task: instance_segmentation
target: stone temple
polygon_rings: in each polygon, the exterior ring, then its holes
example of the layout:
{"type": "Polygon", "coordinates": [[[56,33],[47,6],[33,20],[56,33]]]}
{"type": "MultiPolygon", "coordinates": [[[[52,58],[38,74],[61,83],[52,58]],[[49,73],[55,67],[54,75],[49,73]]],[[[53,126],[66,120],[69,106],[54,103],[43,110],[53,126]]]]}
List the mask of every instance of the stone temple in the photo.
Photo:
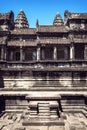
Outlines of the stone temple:
{"type": "Polygon", "coordinates": [[[53,25],[39,25],[38,19],[36,22],[36,28],[30,28],[25,14],[22,9],[17,16],[16,20],[14,20],[14,13],[11,11],[7,13],[0,13],[0,130],[87,130],[87,13],[72,13],[67,10],[64,13],[64,21],[59,13],[57,13],[53,21],[53,25]]]}

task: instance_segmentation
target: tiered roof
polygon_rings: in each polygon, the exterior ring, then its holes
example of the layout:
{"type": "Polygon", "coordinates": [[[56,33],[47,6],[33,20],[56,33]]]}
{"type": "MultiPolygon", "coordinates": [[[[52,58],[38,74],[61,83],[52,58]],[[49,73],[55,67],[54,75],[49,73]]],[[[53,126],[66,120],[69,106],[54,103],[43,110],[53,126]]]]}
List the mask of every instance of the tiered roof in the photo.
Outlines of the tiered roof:
{"type": "Polygon", "coordinates": [[[18,28],[28,28],[29,26],[26,16],[23,10],[21,10],[18,15],[15,21],[15,27],[18,28]]]}
{"type": "Polygon", "coordinates": [[[53,25],[58,26],[59,25],[63,25],[63,20],[60,14],[58,13],[57,13],[54,19],[53,24],[53,25]]]}
{"type": "Polygon", "coordinates": [[[23,28],[19,29],[17,28],[13,30],[12,29],[11,34],[16,35],[35,35],[36,33],[36,29],[34,28],[23,28]]]}
{"type": "Polygon", "coordinates": [[[84,20],[82,19],[87,19],[87,14],[85,13],[72,13],[71,15],[71,19],[79,19],[84,20]]]}
{"type": "Polygon", "coordinates": [[[11,17],[11,15],[14,15],[12,11],[11,11],[7,13],[0,13],[0,20],[9,20],[11,17]]]}
{"type": "Polygon", "coordinates": [[[85,44],[87,43],[87,39],[85,38],[86,39],[80,38],[75,38],[73,39],[74,43],[78,43],[76,44],[80,43],[85,44]]]}
{"type": "MultiPolygon", "coordinates": [[[[67,37],[70,30],[69,29],[65,24],[64,26],[63,20],[60,14],[58,12],[56,15],[53,22],[53,25],[48,25],[42,26],[44,25],[39,25],[38,20],[37,20],[36,24],[36,28],[29,28],[28,22],[25,14],[23,10],[21,10],[18,15],[15,21],[15,26],[14,30],[10,30],[10,34],[12,35],[16,35],[14,36],[17,37],[14,41],[14,39],[10,39],[8,42],[8,45],[11,46],[20,46],[20,42],[22,46],[36,46],[38,44],[62,44],[69,45],[71,41],[72,40],[67,37]],[[23,34],[24,35],[28,36],[26,38],[24,37],[23,39],[23,34]],[[20,36],[19,39],[18,40],[18,36],[20,36]],[[36,37],[39,36],[39,39],[36,37]],[[21,37],[22,35],[22,38],[20,38],[21,37]],[[19,40],[22,39],[21,41],[19,40]],[[46,35],[43,35],[44,34],[46,35]]],[[[70,12],[66,10],[65,13],[65,18],[70,19],[87,19],[87,13],[70,13],[70,12]]],[[[73,42],[76,43],[87,43],[87,39],[85,38],[86,39],[77,38],[73,38],[73,42]]],[[[10,13],[2,14],[0,14],[0,19],[10,19],[10,17],[12,13],[11,11],[10,13]]],[[[3,38],[0,38],[0,44],[4,43],[3,42],[3,38]]],[[[85,31],[87,30],[82,30],[80,29],[81,32],[85,31]]]]}
{"type": "Polygon", "coordinates": [[[38,41],[42,44],[66,44],[64,45],[69,44],[70,44],[70,40],[69,39],[57,38],[52,39],[54,38],[47,38],[43,39],[45,38],[39,40],[41,41],[38,41]]]}
{"type": "Polygon", "coordinates": [[[31,40],[25,41],[27,40],[18,41],[20,40],[16,40],[14,41],[10,41],[8,42],[8,46],[36,46],[37,44],[36,40],[31,40]]]}
{"type": "MultiPolygon", "coordinates": [[[[24,27],[22,22],[26,21],[26,17],[24,16],[24,12],[22,11],[20,11],[18,15],[16,20],[15,25],[16,28],[13,30],[11,32],[12,35],[37,35],[39,32],[39,36],[41,35],[41,39],[40,36],[39,39],[35,38],[35,39],[32,38],[28,39],[28,42],[25,38],[25,40],[21,40],[21,45],[24,46],[36,46],[38,44],[66,44],[64,45],[70,44],[70,41],[69,40],[65,38],[60,38],[56,37],[54,38],[52,37],[48,38],[50,37],[47,38],[42,35],[42,33],[45,33],[47,36],[47,33],[51,34],[52,32],[52,36],[59,33],[68,33],[68,31],[63,23],[63,21],[60,15],[61,14],[57,14],[54,20],[54,24],[52,25],[47,25],[45,26],[39,25],[38,20],[37,21],[36,28],[28,28],[24,27]],[[21,24],[21,26],[18,25],[21,24]]],[[[19,40],[15,40],[15,41],[12,40],[8,42],[8,45],[11,46],[20,46],[20,42],[19,40]]]]}
{"type": "Polygon", "coordinates": [[[44,32],[48,33],[46,32],[55,33],[59,33],[57,32],[61,33],[65,32],[66,34],[67,30],[64,25],[60,25],[62,26],[39,26],[37,32],[44,32]]]}
{"type": "Polygon", "coordinates": [[[67,9],[64,14],[66,18],[67,17],[69,19],[77,19],[86,20],[87,18],[87,13],[70,13],[67,9]]]}

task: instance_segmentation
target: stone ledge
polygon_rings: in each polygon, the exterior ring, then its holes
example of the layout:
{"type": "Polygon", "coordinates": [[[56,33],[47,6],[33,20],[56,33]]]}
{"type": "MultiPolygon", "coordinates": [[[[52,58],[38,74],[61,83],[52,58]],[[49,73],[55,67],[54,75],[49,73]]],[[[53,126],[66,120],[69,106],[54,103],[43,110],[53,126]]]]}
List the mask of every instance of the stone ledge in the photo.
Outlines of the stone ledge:
{"type": "Polygon", "coordinates": [[[45,99],[43,100],[48,99],[48,100],[57,99],[57,100],[62,98],[61,97],[59,94],[52,94],[48,93],[50,94],[46,93],[40,93],[36,94],[30,94],[25,97],[27,99],[45,99]]]}
{"type": "Polygon", "coordinates": [[[65,126],[65,124],[63,120],[48,120],[44,119],[46,120],[41,119],[37,119],[35,120],[27,120],[23,121],[22,125],[25,126],[54,126],[52,125],[61,126],[65,126]]]}

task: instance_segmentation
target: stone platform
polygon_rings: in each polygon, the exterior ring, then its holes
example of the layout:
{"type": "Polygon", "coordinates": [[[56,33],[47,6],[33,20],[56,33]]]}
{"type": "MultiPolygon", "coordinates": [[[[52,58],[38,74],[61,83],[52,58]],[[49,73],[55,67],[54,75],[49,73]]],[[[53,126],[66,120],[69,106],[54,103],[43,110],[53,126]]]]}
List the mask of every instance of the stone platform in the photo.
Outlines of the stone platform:
{"type": "MultiPolygon", "coordinates": [[[[28,130],[32,130],[30,129],[35,130],[59,130],[57,129],[61,130],[65,130],[65,124],[63,120],[49,120],[51,119],[46,120],[40,119],[36,119],[38,120],[25,120],[22,124],[23,126],[29,128],[28,130]]],[[[27,130],[27,129],[26,128],[26,130],[27,130]]]]}

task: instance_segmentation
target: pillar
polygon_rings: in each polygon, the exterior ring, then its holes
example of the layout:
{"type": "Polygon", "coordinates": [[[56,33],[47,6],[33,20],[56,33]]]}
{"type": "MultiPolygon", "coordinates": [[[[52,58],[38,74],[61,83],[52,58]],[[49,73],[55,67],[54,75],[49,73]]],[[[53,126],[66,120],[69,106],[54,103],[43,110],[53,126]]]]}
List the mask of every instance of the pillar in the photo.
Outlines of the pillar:
{"type": "Polygon", "coordinates": [[[22,46],[20,46],[20,61],[24,60],[23,59],[23,53],[22,46]]]}
{"type": "Polygon", "coordinates": [[[70,58],[71,60],[75,58],[74,46],[75,45],[71,44],[70,49],[70,58]]]}
{"type": "Polygon", "coordinates": [[[12,62],[13,58],[13,51],[11,51],[10,55],[10,59],[12,62]]]}
{"type": "Polygon", "coordinates": [[[1,49],[1,60],[4,60],[4,46],[2,46],[1,49]]]}
{"type": "Polygon", "coordinates": [[[47,72],[46,81],[47,81],[47,85],[49,85],[49,72],[47,72]]]}
{"type": "Polygon", "coordinates": [[[69,56],[68,52],[68,48],[66,47],[65,46],[64,53],[64,59],[68,60],[66,59],[68,59],[68,54],[69,56]]]}
{"type": "Polygon", "coordinates": [[[4,54],[4,58],[6,61],[7,57],[7,50],[5,46],[4,54]]]}
{"type": "Polygon", "coordinates": [[[25,61],[25,54],[23,50],[22,53],[22,60],[25,61]]]}
{"type": "Polygon", "coordinates": [[[54,60],[57,60],[57,47],[55,45],[54,50],[53,56],[54,60]]]}
{"type": "Polygon", "coordinates": [[[87,60],[87,45],[85,45],[84,52],[84,59],[87,60]]]}
{"type": "Polygon", "coordinates": [[[37,47],[37,61],[41,60],[40,59],[40,47],[37,47]]]}

